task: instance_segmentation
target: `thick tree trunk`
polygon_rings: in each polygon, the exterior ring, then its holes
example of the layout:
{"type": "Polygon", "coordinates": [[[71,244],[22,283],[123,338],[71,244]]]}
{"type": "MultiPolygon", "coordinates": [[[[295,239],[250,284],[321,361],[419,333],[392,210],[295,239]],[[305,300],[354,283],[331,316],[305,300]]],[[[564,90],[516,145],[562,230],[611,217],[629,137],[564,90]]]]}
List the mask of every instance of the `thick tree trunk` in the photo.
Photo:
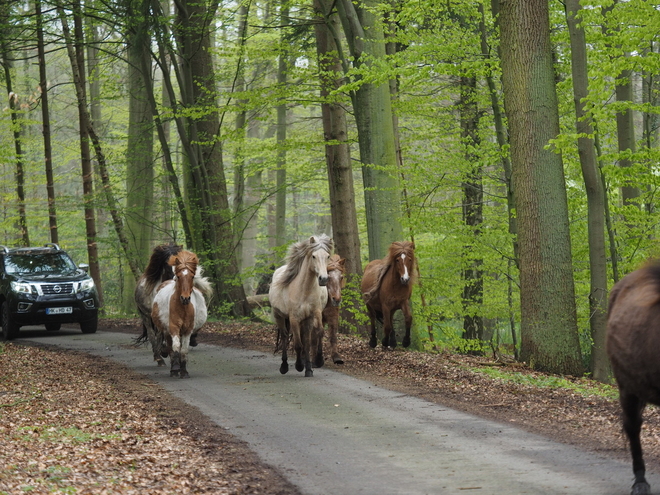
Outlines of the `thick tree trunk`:
{"type": "Polygon", "coordinates": [[[580,375],[582,370],[576,313],[566,190],[561,157],[551,149],[546,149],[549,142],[559,135],[558,108],[550,43],[548,2],[544,0],[504,0],[500,2],[503,84],[506,109],[510,131],[512,178],[516,199],[520,256],[521,335],[521,358],[536,369],[566,374],[580,375]]]}
{"type": "Polygon", "coordinates": [[[593,343],[591,351],[591,372],[594,379],[605,382],[610,380],[610,372],[609,359],[606,353],[605,346],[607,311],[607,263],[606,259],[604,191],[597,161],[593,133],[591,118],[586,111],[584,102],[588,95],[587,54],[584,28],[580,26],[578,16],[581,9],[579,0],[566,0],[567,19],[571,42],[572,75],[576,116],[576,128],[578,136],[578,149],[587,198],[590,278],[590,293],[589,298],[590,316],[589,320],[593,343]]]}
{"type": "MultiPolygon", "coordinates": [[[[375,84],[363,82],[352,96],[359,141],[360,157],[362,168],[369,247],[369,260],[383,258],[392,242],[402,239],[403,233],[401,223],[401,193],[398,173],[390,94],[389,81],[375,84]]],[[[340,0],[337,4],[338,10],[354,63],[359,65],[365,62],[361,56],[366,55],[378,60],[385,59],[385,48],[382,19],[376,15],[371,2],[363,1],[355,5],[349,0],[340,0]]]]}

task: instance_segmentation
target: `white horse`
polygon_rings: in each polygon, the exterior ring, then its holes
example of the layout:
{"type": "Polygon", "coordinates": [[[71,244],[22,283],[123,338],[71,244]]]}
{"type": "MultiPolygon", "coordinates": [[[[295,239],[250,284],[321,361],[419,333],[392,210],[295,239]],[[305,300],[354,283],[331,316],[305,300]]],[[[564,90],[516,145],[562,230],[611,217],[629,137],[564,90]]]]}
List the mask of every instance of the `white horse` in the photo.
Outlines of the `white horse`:
{"type": "Polygon", "coordinates": [[[328,280],[327,264],[333,245],[332,241],[326,234],[317,237],[313,236],[307,240],[293,244],[289,249],[285,265],[275,270],[269,292],[269,298],[273,316],[278,328],[278,348],[282,348],[282,363],[279,370],[283,375],[289,371],[287,351],[290,335],[292,336],[296,358],[295,369],[300,372],[305,368],[305,377],[313,376],[311,359],[312,332],[322,332],[322,312],[326,305],[328,297],[326,285],[328,280]]]}

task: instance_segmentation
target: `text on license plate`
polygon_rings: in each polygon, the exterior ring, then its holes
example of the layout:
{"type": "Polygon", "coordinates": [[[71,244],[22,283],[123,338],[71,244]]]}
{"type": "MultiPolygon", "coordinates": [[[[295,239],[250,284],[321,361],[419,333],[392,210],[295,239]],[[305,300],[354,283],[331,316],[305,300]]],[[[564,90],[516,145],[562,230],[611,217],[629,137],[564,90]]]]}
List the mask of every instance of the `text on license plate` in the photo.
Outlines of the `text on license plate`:
{"type": "Polygon", "coordinates": [[[54,308],[47,308],[46,310],[46,314],[69,314],[73,312],[73,308],[71,307],[58,307],[54,308]]]}

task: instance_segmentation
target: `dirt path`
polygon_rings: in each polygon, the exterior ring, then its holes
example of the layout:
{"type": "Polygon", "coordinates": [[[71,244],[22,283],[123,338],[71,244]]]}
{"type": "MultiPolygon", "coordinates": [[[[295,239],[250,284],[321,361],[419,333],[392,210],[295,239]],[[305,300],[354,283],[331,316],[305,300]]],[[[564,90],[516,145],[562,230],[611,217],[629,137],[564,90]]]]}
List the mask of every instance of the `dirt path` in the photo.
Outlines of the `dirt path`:
{"type": "MultiPolygon", "coordinates": [[[[150,378],[178,397],[195,406],[213,421],[247,443],[268,463],[276,467],[304,493],[462,493],[466,490],[495,494],[626,493],[630,484],[629,464],[556,443],[501,423],[495,423],[420,399],[375,386],[373,382],[361,380],[324,368],[315,371],[314,379],[305,379],[294,371],[283,376],[278,373],[278,359],[271,354],[201,344],[192,354],[189,368],[192,378],[188,380],[171,379],[167,371],[152,365],[145,350],[132,348],[125,334],[100,332],[94,335],[73,334],[29,338],[34,342],[43,342],[91,353],[117,361],[150,378]]],[[[650,476],[652,486],[660,486],[659,477],[650,476]]]]}

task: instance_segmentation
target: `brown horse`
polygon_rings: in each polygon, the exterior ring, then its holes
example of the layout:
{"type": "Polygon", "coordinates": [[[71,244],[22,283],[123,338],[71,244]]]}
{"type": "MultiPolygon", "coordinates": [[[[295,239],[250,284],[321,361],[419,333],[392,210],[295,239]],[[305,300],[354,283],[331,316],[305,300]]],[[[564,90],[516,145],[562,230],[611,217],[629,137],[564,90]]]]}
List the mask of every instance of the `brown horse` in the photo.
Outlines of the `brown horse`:
{"type": "Polygon", "coordinates": [[[397,241],[390,245],[387,256],[381,260],[371,261],[365,268],[361,284],[361,289],[369,314],[371,322],[371,335],[370,344],[372,348],[377,346],[376,325],[377,319],[383,323],[384,336],[382,342],[383,347],[389,346],[393,348],[397,345],[395,333],[393,329],[393,315],[396,310],[401,309],[405,318],[406,333],[401,345],[407,348],[410,344],[410,333],[412,322],[412,314],[410,304],[410,298],[412,293],[414,260],[414,243],[407,241],[397,241]]]}
{"type": "Polygon", "coordinates": [[[168,262],[171,256],[181,252],[181,246],[170,244],[163,244],[155,247],[145,271],[136,284],[134,295],[135,302],[142,321],[142,334],[134,340],[138,344],[142,344],[148,341],[151,345],[154,359],[159,366],[165,366],[165,362],[161,356],[162,340],[158,340],[157,333],[151,316],[154,297],[160,286],[165,281],[170,280],[175,276],[168,262]]]}
{"type": "Polygon", "coordinates": [[[646,495],[650,493],[650,488],[645,478],[645,468],[640,439],[643,411],[647,403],[660,405],[660,360],[658,356],[660,349],[660,262],[654,262],[627,275],[614,285],[611,291],[609,301],[607,339],[606,348],[619,389],[624,430],[630,442],[633,470],[635,478],[632,491],[632,495],[646,495]]]}
{"type": "Polygon", "coordinates": [[[163,354],[170,356],[171,376],[188,377],[187,364],[187,356],[189,348],[191,335],[202,327],[207,318],[206,296],[210,296],[212,291],[210,284],[206,278],[201,276],[200,268],[197,256],[189,251],[180,251],[178,254],[171,256],[168,262],[173,268],[174,279],[162,283],[153,299],[152,318],[162,340],[166,342],[166,347],[163,354]]]}
{"type": "Polygon", "coordinates": [[[327,323],[329,338],[331,358],[335,364],[344,364],[343,358],[337,350],[337,335],[339,323],[339,307],[341,303],[342,296],[341,292],[346,284],[344,276],[345,270],[345,259],[334,253],[329,259],[327,267],[328,277],[327,287],[328,296],[326,305],[322,312],[322,320],[323,326],[314,335],[314,339],[317,350],[315,361],[315,366],[320,367],[324,365],[323,346],[324,327],[327,323]]]}
{"type": "Polygon", "coordinates": [[[297,356],[295,366],[298,372],[305,370],[305,377],[313,377],[311,358],[313,332],[321,332],[322,320],[322,312],[327,302],[327,292],[326,285],[328,281],[327,264],[332,248],[332,240],[325,234],[318,237],[313,236],[307,240],[293,244],[288,250],[287,263],[275,271],[269,291],[269,299],[273,315],[278,328],[277,349],[282,349],[282,362],[280,368],[282,374],[287,373],[289,369],[287,352],[290,334],[292,335],[294,347],[297,356]]]}

